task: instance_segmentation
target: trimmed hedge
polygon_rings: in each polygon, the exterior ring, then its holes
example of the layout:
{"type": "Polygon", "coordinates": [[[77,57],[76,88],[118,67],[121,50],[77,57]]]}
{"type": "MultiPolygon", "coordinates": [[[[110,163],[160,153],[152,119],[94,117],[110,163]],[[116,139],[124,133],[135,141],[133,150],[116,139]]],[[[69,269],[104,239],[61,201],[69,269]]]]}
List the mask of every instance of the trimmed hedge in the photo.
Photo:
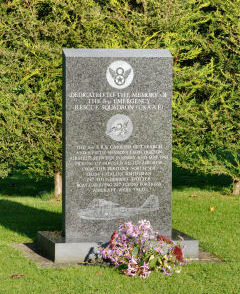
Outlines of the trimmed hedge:
{"type": "Polygon", "coordinates": [[[1,175],[6,175],[11,168],[24,167],[27,172],[37,176],[52,175],[61,169],[61,85],[62,81],[61,63],[61,51],[63,47],[86,48],[169,48],[174,58],[174,85],[173,114],[174,118],[173,149],[174,162],[183,167],[213,173],[225,173],[237,181],[240,177],[239,152],[240,133],[239,128],[240,115],[239,82],[240,56],[239,25],[239,1],[214,0],[210,1],[180,0],[133,0],[129,1],[117,0],[74,0],[68,1],[64,0],[24,1],[16,0],[5,2],[1,1],[0,7],[3,14],[0,28],[1,32],[0,95],[1,102],[0,117],[0,141],[1,175]]]}

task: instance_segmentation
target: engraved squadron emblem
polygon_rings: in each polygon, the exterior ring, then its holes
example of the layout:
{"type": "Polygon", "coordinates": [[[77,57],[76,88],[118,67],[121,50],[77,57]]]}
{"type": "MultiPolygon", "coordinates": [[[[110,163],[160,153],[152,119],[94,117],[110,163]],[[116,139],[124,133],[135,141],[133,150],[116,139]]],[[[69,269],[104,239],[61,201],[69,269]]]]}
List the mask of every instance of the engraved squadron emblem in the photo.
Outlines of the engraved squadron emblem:
{"type": "Polygon", "coordinates": [[[131,83],[133,79],[134,73],[133,75],[133,70],[130,64],[124,61],[119,61],[121,60],[111,63],[107,70],[106,76],[109,84],[113,87],[119,89],[123,89],[129,86],[131,83]]]}
{"type": "Polygon", "coordinates": [[[131,120],[128,116],[121,114],[117,114],[113,116],[108,120],[106,130],[106,135],[110,137],[112,140],[117,141],[124,141],[128,139],[131,135],[133,131],[133,125],[131,120]]]}
{"type": "Polygon", "coordinates": [[[114,80],[114,83],[115,81],[116,85],[121,86],[125,84],[126,80],[128,77],[131,71],[131,69],[129,69],[125,71],[124,70],[122,67],[118,67],[115,71],[110,68],[109,69],[111,75],[114,80]]]}

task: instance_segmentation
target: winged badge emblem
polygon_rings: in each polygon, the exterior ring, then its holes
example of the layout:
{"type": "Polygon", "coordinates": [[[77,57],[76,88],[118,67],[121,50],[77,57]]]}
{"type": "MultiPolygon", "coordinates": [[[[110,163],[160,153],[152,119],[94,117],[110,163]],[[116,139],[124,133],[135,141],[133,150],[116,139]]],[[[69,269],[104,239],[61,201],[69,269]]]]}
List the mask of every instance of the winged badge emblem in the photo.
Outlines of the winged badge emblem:
{"type": "Polygon", "coordinates": [[[120,86],[124,85],[127,79],[131,72],[131,68],[125,71],[124,70],[122,67],[118,67],[115,71],[113,69],[109,68],[109,71],[116,85],[120,86]]]}

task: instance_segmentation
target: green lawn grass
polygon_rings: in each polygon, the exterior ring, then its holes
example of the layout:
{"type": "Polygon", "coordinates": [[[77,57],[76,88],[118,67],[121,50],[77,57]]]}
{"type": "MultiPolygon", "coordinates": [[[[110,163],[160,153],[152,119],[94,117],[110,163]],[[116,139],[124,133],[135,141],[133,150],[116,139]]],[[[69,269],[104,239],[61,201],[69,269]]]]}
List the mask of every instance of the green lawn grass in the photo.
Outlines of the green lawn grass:
{"type": "MultiPolygon", "coordinates": [[[[200,177],[189,174],[176,173],[173,180],[173,227],[198,239],[202,248],[219,257],[224,261],[220,263],[195,263],[185,266],[180,274],[168,277],[160,273],[153,273],[146,281],[139,278],[130,278],[119,274],[117,270],[108,267],[90,266],[77,266],[53,268],[41,268],[33,262],[28,259],[18,250],[9,245],[13,243],[31,242],[35,240],[38,230],[61,230],[61,204],[56,202],[48,201],[43,197],[38,195],[38,191],[44,190],[51,191],[52,183],[43,182],[44,187],[18,175],[0,182],[0,293],[44,294],[53,293],[102,293],[106,294],[123,293],[157,293],[172,294],[185,293],[189,294],[240,293],[240,198],[221,194],[229,189],[229,179],[222,178],[200,177]],[[10,275],[19,273],[25,275],[17,279],[12,279],[10,275]],[[210,205],[215,208],[214,212],[210,212],[210,205]],[[190,197],[195,193],[197,197],[190,197]],[[30,190],[31,185],[36,187],[30,190]],[[14,184],[14,194],[12,188],[13,183],[14,184]]],[[[52,195],[50,191],[47,195],[52,195]]]]}

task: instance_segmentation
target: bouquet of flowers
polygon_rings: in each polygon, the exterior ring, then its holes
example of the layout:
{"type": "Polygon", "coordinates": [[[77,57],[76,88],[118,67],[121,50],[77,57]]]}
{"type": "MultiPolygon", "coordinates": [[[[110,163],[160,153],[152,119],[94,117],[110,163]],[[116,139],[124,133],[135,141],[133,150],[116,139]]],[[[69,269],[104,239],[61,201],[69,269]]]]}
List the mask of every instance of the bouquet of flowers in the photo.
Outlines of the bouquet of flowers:
{"type": "Polygon", "coordinates": [[[183,238],[179,237],[179,241],[175,242],[153,230],[149,221],[143,220],[140,220],[137,225],[132,224],[132,222],[121,222],[118,231],[115,231],[112,235],[108,246],[100,250],[99,252],[104,260],[108,261],[117,267],[125,274],[129,276],[134,276],[138,275],[142,278],[147,278],[153,270],[160,271],[167,275],[171,275],[176,272],[179,273],[183,264],[183,257],[182,244],[183,238]]]}

